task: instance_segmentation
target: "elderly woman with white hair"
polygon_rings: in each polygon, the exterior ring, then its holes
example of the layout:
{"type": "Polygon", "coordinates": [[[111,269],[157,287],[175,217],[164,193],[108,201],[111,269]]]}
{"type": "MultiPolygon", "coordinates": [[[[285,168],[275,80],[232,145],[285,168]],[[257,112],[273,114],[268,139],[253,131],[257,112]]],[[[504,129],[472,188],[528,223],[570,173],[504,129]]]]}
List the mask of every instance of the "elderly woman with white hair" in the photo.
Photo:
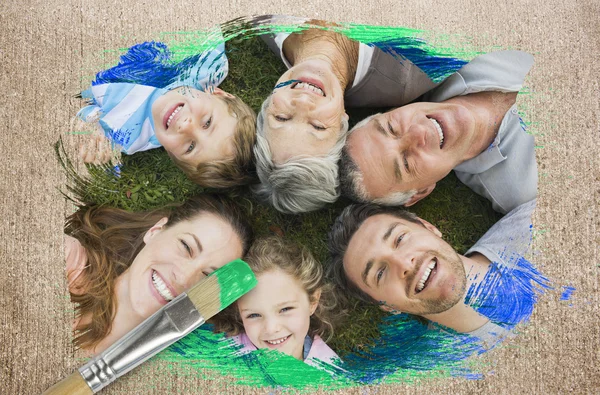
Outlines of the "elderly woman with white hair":
{"type": "Polygon", "coordinates": [[[258,197],[274,206],[277,210],[287,213],[296,213],[316,210],[328,203],[334,202],[339,196],[338,164],[348,129],[348,116],[344,107],[394,107],[409,103],[435,86],[426,73],[406,58],[385,52],[374,45],[370,46],[350,39],[344,35],[326,27],[336,27],[321,21],[310,21],[310,28],[294,33],[282,33],[262,36],[270,48],[277,53],[288,68],[278,81],[273,92],[264,102],[257,119],[257,139],[254,150],[258,177],[261,183],[252,187],[258,197]]]}

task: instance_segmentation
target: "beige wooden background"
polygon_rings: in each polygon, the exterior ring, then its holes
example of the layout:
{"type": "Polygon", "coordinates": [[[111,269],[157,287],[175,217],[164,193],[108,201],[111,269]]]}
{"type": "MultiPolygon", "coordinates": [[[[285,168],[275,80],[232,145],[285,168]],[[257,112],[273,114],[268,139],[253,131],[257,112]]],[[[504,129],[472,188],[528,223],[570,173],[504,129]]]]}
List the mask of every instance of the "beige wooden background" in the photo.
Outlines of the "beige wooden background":
{"type": "MultiPolygon", "coordinates": [[[[64,176],[55,159],[51,145],[68,130],[70,118],[77,112],[79,101],[72,98],[101,66],[103,50],[112,50],[157,37],[159,32],[197,29],[248,14],[283,13],[339,21],[423,28],[439,37],[443,34],[461,34],[476,50],[491,50],[494,45],[533,52],[536,62],[527,82],[534,94],[519,96],[520,109],[526,109],[537,139],[540,178],[538,207],[533,222],[541,231],[535,245],[541,252],[535,261],[542,271],[559,283],[576,287],[571,301],[560,301],[560,290],[541,300],[529,324],[515,341],[488,354],[492,372],[479,382],[460,379],[426,381],[404,386],[386,386],[351,392],[381,394],[414,393],[499,393],[503,394],[600,393],[599,257],[600,155],[599,99],[600,7],[598,1],[541,0],[484,2],[471,0],[405,0],[401,1],[347,0],[280,2],[265,0],[121,1],[53,0],[25,1],[3,0],[0,5],[0,198],[0,394],[36,394],[82,364],[72,353],[69,321],[72,314],[63,273],[62,220],[71,209],[56,189],[64,184],[64,176]]],[[[269,391],[230,386],[225,379],[205,381],[159,364],[149,364],[114,385],[105,393],[265,393],[269,391]]]]}

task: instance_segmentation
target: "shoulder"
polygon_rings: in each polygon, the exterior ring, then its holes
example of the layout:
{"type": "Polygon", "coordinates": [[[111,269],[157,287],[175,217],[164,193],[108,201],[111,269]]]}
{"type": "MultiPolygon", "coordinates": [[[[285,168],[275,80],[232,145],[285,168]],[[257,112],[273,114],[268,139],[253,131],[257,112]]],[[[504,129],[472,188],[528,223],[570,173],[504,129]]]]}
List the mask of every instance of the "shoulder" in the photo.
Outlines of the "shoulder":
{"type": "Polygon", "coordinates": [[[330,363],[335,359],[339,359],[338,355],[317,335],[314,335],[313,342],[310,351],[306,359],[306,363],[311,359],[318,359],[318,360],[330,363]]]}
{"type": "Polygon", "coordinates": [[[242,347],[238,350],[239,354],[246,354],[251,352],[257,350],[257,347],[253,344],[245,333],[241,333],[241,334],[234,336],[231,337],[231,340],[236,344],[240,346],[242,347]]]}
{"type": "Polygon", "coordinates": [[[509,50],[486,53],[476,57],[448,78],[438,87],[427,94],[425,101],[441,102],[456,96],[486,91],[517,92],[521,89],[526,76],[533,64],[534,60],[533,56],[523,51],[509,50]]]}

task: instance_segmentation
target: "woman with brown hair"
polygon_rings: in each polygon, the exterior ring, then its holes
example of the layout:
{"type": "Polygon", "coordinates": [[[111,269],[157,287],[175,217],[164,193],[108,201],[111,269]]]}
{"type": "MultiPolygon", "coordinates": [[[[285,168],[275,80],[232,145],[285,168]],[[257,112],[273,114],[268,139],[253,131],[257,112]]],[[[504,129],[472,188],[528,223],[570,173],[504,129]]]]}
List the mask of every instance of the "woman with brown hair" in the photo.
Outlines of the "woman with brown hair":
{"type": "Polygon", "coordinates": [[[101,352],[163,306],[204,277],[227,263],[244,255],[249,247],[252,231],[236,206],[221,197],[205,195],[192,198],[180,205],[143,212],[133,213],[114,208],[99,206],[83,207],[68,218],[65,226],[66,240],[67,273],[72,301],[76,304],[73,327],[75,334],[74,345],[95,354],[101,352]]]}

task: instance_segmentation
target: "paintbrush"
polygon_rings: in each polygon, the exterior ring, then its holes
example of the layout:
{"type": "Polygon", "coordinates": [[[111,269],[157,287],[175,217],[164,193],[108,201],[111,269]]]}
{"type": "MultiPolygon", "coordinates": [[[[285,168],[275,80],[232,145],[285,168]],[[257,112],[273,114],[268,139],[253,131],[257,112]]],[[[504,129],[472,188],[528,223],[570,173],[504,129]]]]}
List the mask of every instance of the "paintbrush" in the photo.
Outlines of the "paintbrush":
{"type": "Polygon", "coordinates": [[[253,288],[257,283],[254,274],[245,262],[239,259],[229,263],[209,275],[186,292],[181,294],[116,342],[65,379],[48,389],[44,394],[51,395],[62,394],[85,395],[96,393],[103,388],[170,345],[188,334],[253,288]]]}

